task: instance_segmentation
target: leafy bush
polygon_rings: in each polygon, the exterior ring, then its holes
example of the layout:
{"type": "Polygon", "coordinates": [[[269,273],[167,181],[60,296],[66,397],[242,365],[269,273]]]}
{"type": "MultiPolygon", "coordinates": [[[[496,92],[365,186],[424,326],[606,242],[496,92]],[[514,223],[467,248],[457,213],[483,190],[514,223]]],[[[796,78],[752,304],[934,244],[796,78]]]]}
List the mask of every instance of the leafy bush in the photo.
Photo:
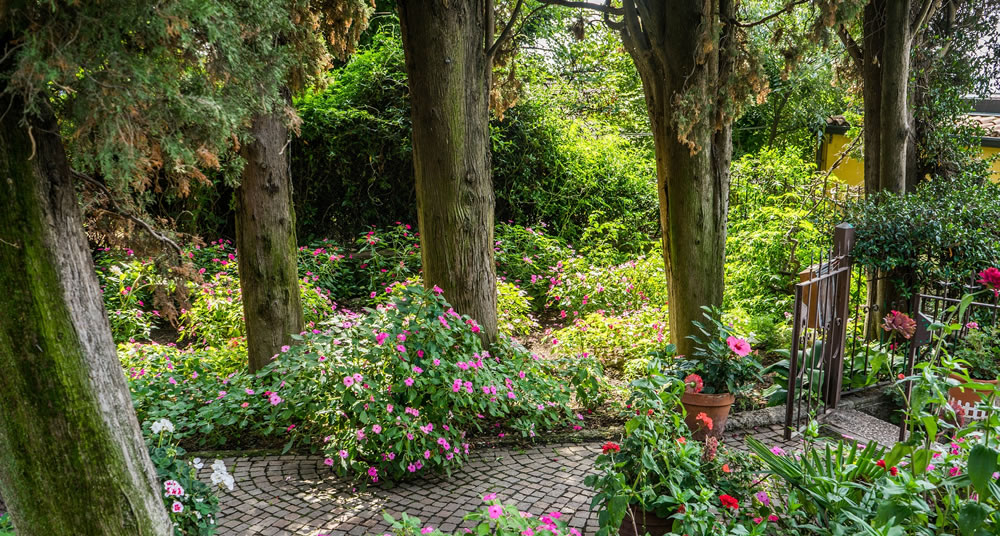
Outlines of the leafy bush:
{"type": "Polygon", "coordinates": [[[522,290],[515,285],[504,281],[497,281],[498,330],[501,334],[512,336],[526,336],[540,326],[531,314],[532,306],[532,300],[526,291],[522,290]]]}
{"type": "Polygon", "coordinates": [[[935,178],[921,183],[912,194],[904,196],[880,195],[850,208],[848,220],[855,226],[857,239],[853,252],[856,262],[865,267],[890,273],[900,291],[907,294],[926,284],[937,281],[965,282],[983,266],[994,266],[1000,262],[1000,186],[983,177],[966,174],[953,179],[935,178]]]}
{"type": "Polygon", "coordinates": [[[664,307],[668,299],[668,284],[662,259],[658,257],[642,257],[619,265],[607,266],[595,266],[582,257],[576,257],[556,264],[555,270],[550,272],[546,306],[559,312],[559,318],[574,318],[590,312],[622,312],[639,310],[649,307],[664,307]]]}
{"type": "Polygon", "coordinates": [[[149,340],[151,331],[158,322],[159,312],[151,308],[153,296],[152,287],[159,281],[152,263],[135,258],[131,251],[113,251],[109,248],[103,248],[95,253],[94,258],[98,280],[102,290],[103,299],[110,323],[113,337],[116,343],[132,340],[149,340]]]}
{"type": "MultiPolygon", "coordinates": [[[[202,345],[219,347],[232,344],[231,340],[245,338],[245,325],[237,265],[234,261],[228,264],[227,270],[218,272],[210,276],[201,284],[192,283],[193,295],[191,308],[182,312],[181,317],[183,324],[179,329],[180,340],[197,341],[202,345]]],[[[307,277],[300,281],[300,295],[306,324],[312,326],[331,315],[335,307],[329,297],[329,291],[311,286],[307,277]]]]}
{"type": "Polygon", "coordinates": [[[667,308],[646,307],[635,311],[629,311],[616,316],[599,312],[590,313],[576,320],[572,324],[552,332],[552,338],[556,344],[553,349],[554,354],[571,356],[580,355],[596,358],[606,367],[617,370],[624,370],[626,378],[634,378],[644,373],[649,353],[661,347],[669,340],[667,308]]]}
{"type": "Polygon", "coordinates": [[[573,413],[568,405],[575,381],[587,380],[557,363],[540,360],[502,340],[489,353],[482,350],[474,321],[456,314],[438,294],[413,286],[392,291],[392,300],[363,316],[339,311],[323,327],[301,336],[297,344],[285,348],[276,360],[255,375],[232,370],[227,358],[216,364],[214,349],[181,351],[167,347],[129,351],[123,357],[140,421],[169,417],[176,425],[175,437],[199,445],[223,444],[234,439],[281,438],[289,449],[298,442],[327,452],[328,464],[340,473],[374,479],[398,479],[420,471],[454,469],[467,454],[470,432],[502,436],[512,430],[529,439],[543,430],[564,426],[582,427],[582,416],[573,413]]]}
{"type": "Polygon", "coordinates": [[[814,165],[806,163],[791,150],[784,153],[769,149],[757,155],[747,155],[733,164],[733,184],[726,253],[725,309],[744,317],[769,316],[776,322],[792,307],[794,284],[798,282],[798,274],[830,246],[830,229],[833,217],[828,204],[812,202],[808,196],[814,165]]]}
{"type": "Polygon", "coordinates": [[[541,230],[508,223],[498,223],[495,230],[496,248],[495,254],[498,276],[503,280],[512,282],[522,288],[533,298],[538,309],[544,305],[544,298],[550,284],[548,273],[555,270],[560,261],[576,256],[576,251],[563,240],[548,234],[544,231],[545,225],[541,224],[541,230]]]}

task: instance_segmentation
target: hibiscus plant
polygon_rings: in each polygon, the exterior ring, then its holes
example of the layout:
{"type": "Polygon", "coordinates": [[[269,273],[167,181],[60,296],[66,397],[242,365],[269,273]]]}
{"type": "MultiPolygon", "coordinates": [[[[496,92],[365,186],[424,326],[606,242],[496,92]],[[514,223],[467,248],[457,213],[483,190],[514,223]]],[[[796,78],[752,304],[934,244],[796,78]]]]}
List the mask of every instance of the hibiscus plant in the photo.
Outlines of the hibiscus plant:
{"type": "Polygon", "coordinates": [[[706,323],[696,321],[692,322],[702,334],[688,336],[695,344],[695,351],[691,359],[678,359],[672,368],[683,378],[693,375],[697,378],[695,392],[741,394],[751,389],[761,376],[761,366],[758,360],[752,356],[749,343],[721,320],[721,311],[713,307],[702,307],[706,323]]]}

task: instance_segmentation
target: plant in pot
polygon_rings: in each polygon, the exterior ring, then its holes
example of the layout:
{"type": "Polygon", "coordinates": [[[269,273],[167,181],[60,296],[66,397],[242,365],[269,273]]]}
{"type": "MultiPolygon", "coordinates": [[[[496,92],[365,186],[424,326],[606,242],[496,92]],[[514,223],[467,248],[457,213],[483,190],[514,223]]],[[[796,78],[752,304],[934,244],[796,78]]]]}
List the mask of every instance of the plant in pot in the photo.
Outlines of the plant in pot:
{"type": "Polygon", "coordinates": [[[752,356],[749,343],[721,321],[721,313],[717,308],[703,307],[706,323],[693,322],[702,335],[688,336],[695,344],[695,352],[691,359],[678,360],[672,368],[683,378],[686,388],[681,399],[685,412],[685,421],[692,432],[692,437],[700,441],[708,437],[720,438],[724,431],[731,407],[737,395],[747,392],[760,380],[762,367],[758,360],[752,356]]]}
{"type": "Polygon", "coordinates": [[[730,457],[712,436],[704,444],[690,440],[690,431],[677,410],[685,387],[681,380],[662,374],[666,364],[655,355],[649,362],[646,375],[631,383],[632,394],[627,407],[634,413],[625,426],[625,432],[620,442],[606,442],[595,463],[597,472],[586,477],[585,483],[597,490],[591,506],[599,511],[597,536],[623,535],[714,534],[721,524],[736,523],[739,504],[750,499],[750,483],[755,473],[749,466],[749,457],[730,457]]]}
{"type": "MultiPolygon", "coordinates": [[[[957,342],[952,350],[952,357],[959,362],[968,378],[960,374],[951,374],[952,378],[963,383],[967,381],[986,384],[996,384],[1000,374],[1000,343],[996,329],[988,327],[980,328],[977,322],[971,321],[966,323],[967,335],[957,342]]],[[[961,386],[954,386],[949,389],[949,397],[957,402],[967,415],[973,416],[976,404],[982,401],[982,392],[971,389],[966,389],[961,386]]]]}

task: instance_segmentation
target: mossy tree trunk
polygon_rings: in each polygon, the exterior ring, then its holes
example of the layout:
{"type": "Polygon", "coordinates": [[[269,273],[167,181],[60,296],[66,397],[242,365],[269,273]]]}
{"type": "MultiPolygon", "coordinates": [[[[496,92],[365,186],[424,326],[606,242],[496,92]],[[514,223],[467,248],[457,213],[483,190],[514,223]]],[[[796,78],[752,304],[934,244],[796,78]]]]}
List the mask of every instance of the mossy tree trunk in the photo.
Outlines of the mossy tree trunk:
{"type": "Polygon", "coordinates": [[[487,44],[492,40],[492,3],[487,0],[429,0],[423,1],[399,0],[398,5],[409,83],[413,130],[413,153],[424,283],[429,288],[437,285],[457,311],[468,315],[479,324],[481,337],[487,344],[495,340],[497,331],[496,284],[494,253],[494,199],[490,162],[489,107],[488,85],[491,65],[487,53],[487,44]]]}
{"type": "Polygon", "coordinates": [[[732,118],[722,111],[728,106],[718,88],[727,83],[732,71],[731,29],[720,20],[733,15],[733,4],[727,0],[678,3],[672,6],[656,2],[644,2],[640,11],[633,1],[625,2],[623,40],[636,65],[643,85],[655,146],[663,255],[669,282],[669,319],[671,339],[681,354],[692,355],[694,343],[686,337],[696,333],[692,321],[702,319],[702,306],[721,306],[723,300],[725,248],[730,177],[732,118]],[[715,40],[707,53],[706,39],[715,40]]]}
{"type": "Polygon", "coordinates": [[[275,111],[254,118],[251,130],[252,141],[242,147],[241,154],[246,161],[241,183],[236,192],[237,207],[236,228],[240,281],[247,337],[250,371],[256,371],[265,366],[283,345],[291,345],[291,335],[303,331],[303,316],[297,269],[297,250],[292,189],[287,152],[288,130],[280,113],[275,111]]]}
{"type": "Polygon", "coordinates": [[[132,407],[129,391],[115,350],[94,267],[82,229],[76,194],[56,122],[52,118],[34,121],[30,131],[18,124],[23,112],[21,100],[4,97],[0,106],[5,111],[0,128],[0,255],[0,413],[0,490],[19,535],[77,534],[82,535],[169,535],[174,533],[160,497],[160,489],[132,407]]]}

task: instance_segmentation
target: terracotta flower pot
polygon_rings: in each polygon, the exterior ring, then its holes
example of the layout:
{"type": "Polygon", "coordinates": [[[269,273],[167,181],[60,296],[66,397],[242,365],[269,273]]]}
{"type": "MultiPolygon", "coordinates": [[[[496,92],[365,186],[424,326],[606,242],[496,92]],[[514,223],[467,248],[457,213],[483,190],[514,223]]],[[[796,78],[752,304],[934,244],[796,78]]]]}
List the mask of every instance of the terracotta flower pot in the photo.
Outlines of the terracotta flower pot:
{"type": "Polygon", "coordinates": [[[696,440],[701,441],[710,436],[718,438],[722,437],[731,407],[735,401],[735,396],[729,393],[713,394],[696,393],[688,391],[684,393],[681,400],[686,412],[685,422],[692,431],[692,438],[696,440]],[[712,430],[708,429],[697,417],[700,413],[704,413],[712,420],[712,430]]]}
{"type": "Polygon", "coordinates": [[[631,514],[626,516],[619,530],[619,536],[643,536],[648,533],[651,536],[662,536],[670,532],[673,524],[672,520],[659,517],[650,512],[640,511],[636,511],[635,507],[630,506],[629,510],[631,514]],[[638,530],[638,535],[636,532],[636,527],[638,530]]]}
{"type": "MultiPolygon", "coordinates": [[[[983,397],[983,392],[959,387],[951,387],[949,390],[949,398],[961,406],[965,413],[965,420],[980,420],[985,417],[985,413],[981,410],[974,409],[977,404],[986,400],[983,397]]],[[[972,381],[976,383],[991,384],[995,385],[998,380],[983,380],[973,379],[972,381]]],[[[953,374],[950,377],[956,380],[964,382],[962,378],[953,374]]]]}

